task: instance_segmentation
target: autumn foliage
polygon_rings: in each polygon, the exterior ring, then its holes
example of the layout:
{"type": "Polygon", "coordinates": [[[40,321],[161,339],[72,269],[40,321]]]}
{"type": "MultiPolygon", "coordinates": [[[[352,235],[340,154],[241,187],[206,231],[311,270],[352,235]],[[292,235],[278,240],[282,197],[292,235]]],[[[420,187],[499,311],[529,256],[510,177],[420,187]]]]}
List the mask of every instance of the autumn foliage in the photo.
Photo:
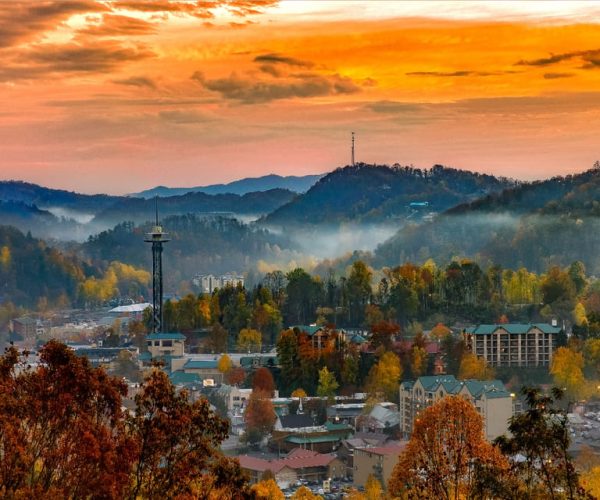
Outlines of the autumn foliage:
{"type": "Polygon", "coordinates": [[[185,392],[176,392],[165,373],[158,369],[152,370],[135,399],[136,408],[132,416],[122,409],[122,398],[128,389],[121,380],[108,376],[104,370],[92,368],[86,358],[78,357],[65,345],[51,340],[41,351],[39,366],[28,367],[16,350],[11,348],[0,360],[0,488],[1,498],[210,498],[248,498],[250,494],[238,462],[222,456],[217,447],[227,435],[229,424],[212,412],[206,399],[190,403],[185,392]]]}
{"type": "Polygon", "coordinates": [[[484,437],[482,420],[471,403],[459,396],[448,396],[423,411],[416,420],[412,436],[405,450],[400,456],[389,483],[389,490],[394,494],[402,497],[448,499],[471,498],[476,486],[476,472],[482,468],[491,468],[495,470],[504,470],[509,467],[506,459],[497,448],[486,441],[484,437]]]}

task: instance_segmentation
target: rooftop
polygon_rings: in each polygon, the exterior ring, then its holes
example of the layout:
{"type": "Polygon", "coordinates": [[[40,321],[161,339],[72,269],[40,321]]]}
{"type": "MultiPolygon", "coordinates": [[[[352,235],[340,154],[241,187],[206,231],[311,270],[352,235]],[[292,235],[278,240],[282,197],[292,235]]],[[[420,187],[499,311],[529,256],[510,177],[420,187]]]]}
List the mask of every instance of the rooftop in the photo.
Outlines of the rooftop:
{"type": "Polygon", "coordinates": [[[151,333],[146,336],[147,341],[148,340],[185,340],[186,337],[183,334],[179,333],[151,333]]]}
{"type": "Polygon", "coordinates": [[[535,327],[544,333],[551,334],[558,334],[562,329],[546,323],[524,324],[508,324],[482,324],[475,327],[467,328],[466,333],[478,335],[489,335],[495,332],[499,329],[503,329],[510,334],[526,334],[535,327]]]}

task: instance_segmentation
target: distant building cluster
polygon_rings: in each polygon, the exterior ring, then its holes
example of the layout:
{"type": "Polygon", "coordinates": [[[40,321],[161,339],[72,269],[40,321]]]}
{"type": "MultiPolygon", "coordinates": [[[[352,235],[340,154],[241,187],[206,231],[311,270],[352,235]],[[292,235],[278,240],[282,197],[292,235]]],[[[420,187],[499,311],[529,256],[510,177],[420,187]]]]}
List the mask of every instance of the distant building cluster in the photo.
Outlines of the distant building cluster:
{"type": "Polygon", "coordinates": [[[225,274],[220,276],[216,276],[211,274],[197,274],[192,280],[193,285],[201,289],[201,293],[210,294],[215,290],[224,288],[228,286],[236,287],[239,285],[243,287],[246,279],[242,276],[230,273],[225,274]]]}

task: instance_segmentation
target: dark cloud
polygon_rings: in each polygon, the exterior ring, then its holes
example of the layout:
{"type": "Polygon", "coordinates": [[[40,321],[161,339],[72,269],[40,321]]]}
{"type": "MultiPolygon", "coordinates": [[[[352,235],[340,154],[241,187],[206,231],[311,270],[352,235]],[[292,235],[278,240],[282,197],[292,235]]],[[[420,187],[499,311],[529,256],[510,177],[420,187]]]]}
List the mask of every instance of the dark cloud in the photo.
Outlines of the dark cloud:
{"type": "Polygon", "coordinates": [[[556,79],[572,77],[574,76],[574,73],[566,73],[548,72],[543,75],[544,79],[556,79]]]}
{"type": "Polygon", "coordinates": [[[367,108],[377,113],[392,114],[398,114],[408,112],[413,112],[421,110],[422,106],[418,104],[404,102],[390,101],[380,101],[367,104],[367,108]]]}
{"type": "Polygon", "coordinates": [[[101,23],[97,25],[91,25],[84,29],[79,31],[79,33],[92,36],[117,36],[144,35],[156,32],[156,26],[145,21],[122,15],[104,14],[101,23]]]}
{"type": "Polygon", "coordinates": [[[267,64],[259,66],[259,70],[262,72],[270,75],[276,78],[282,77],[285,73],[275,66],[268,64],[267,64]]]}
{"type": "Polygon", "coordinates": [[[547,66],[570,60],[577,58],[581,58],[586,63],[583,67],[584,69],[595,66],[595,61],[600,58],[600,49],[595,50],[577,51],[558,54],[553,54],[548,57],[530,60],[521,60],[516,63],[516,65],[527,66],[547,66]]]}
{"type": "Polygon", "coordinates": [[[360,87],[350,78],[339,75],[319,75],[313,74],[297,75],[284,81],[257,81],[253,79],[240,77],[234,74],[227,78],[207,80],[201,72],[195,72],[191,77],[206,89],[219,93],[225,99],[238,101],[247,104],[259,103],[291,98],[306,98],[330,95],[350,94],[360,91],[360,87]]]}
{"type": "Polygon", "coordinates": [[[274,53],[265,54],[259,55],[254,58],[254,62],[265,64],[283,64],[291,66],[308,67],[312,67],[313,63],[282,55],[274,53]]]}
{"type": "Polygon", "coordinates": [[[124,63],[144,59],[155,55],[149,50],[140,46],[136,47],[125,46],[114,41],[105,41],[107,42],[84,45],[75,43],[71,44],[59,44],[53,45],[49,44],[39,45],[29,53],[27,59],[37,65],[46,72],[95,72],[112,70],[124,63]]]}
{"type": "Polygon", "coordinates": [[[113,83],[129,86],[140,87],[144,87],[152,89],[156,89],[157,87],[156,83],[151,79],[147,77],[141,76],[135,76],[130,78],[113,80],[113,83]]]}
{"type": "Polygon", "coordinates": [[[42,33],[54,29],[75,14],[100,12],[110,10],[106,5],[90,0],[71,1],[67,0],[55,1],[11,1],[3,2],[0,11],[0,47],[7,47],[34,39],[42,33]]]}

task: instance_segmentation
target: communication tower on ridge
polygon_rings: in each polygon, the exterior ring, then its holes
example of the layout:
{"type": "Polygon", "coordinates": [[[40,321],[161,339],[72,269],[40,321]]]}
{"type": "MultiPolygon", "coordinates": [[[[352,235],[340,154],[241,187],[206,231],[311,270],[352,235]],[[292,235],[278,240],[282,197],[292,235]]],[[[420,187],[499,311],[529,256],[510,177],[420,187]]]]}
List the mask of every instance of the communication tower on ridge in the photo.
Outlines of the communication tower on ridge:
{"type": "Polygon", "coordinates": [[[352,141],[351,148],[351,165],[354,166],[355,166],[355,132],[351,132],[351,137],[352,141]]]}
{"type": "Polygon", "coordinates": [[[163,243],[170,241],[166,236],[167,234],[163,230],[159,223],[158,212],[158,195],[155,200],[155,225],[144,241],[152,244],[153,267],[152,271],[153,287],[153,312],[152,333],[161,333],[163,330],[163,314],[162,310],[163,296],[162,256],[163,247],[163,243]]]}

